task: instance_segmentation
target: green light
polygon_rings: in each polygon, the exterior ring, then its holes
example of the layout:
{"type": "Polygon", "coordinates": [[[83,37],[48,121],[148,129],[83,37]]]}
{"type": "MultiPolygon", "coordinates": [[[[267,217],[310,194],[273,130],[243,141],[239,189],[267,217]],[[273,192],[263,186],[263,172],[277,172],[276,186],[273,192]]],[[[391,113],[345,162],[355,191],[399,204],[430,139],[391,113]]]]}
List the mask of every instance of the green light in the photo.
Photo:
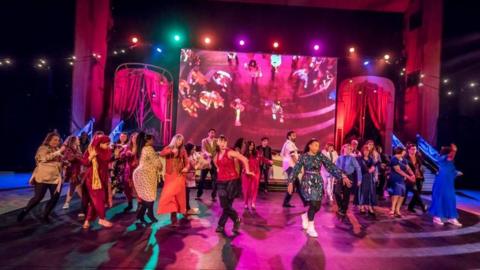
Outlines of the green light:
{"type": "Polygon", "coordinates": [[[174,40],[176,41],[180,41],[180,36],[177,34],[174,35],[174,40]]]}

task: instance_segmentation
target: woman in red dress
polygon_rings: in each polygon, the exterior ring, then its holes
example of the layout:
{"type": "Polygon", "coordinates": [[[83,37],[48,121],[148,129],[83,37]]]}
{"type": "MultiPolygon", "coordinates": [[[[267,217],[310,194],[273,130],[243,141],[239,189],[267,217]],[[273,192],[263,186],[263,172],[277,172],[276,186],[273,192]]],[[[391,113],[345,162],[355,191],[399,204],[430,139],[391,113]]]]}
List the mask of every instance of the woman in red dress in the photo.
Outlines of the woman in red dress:
{"type": "Polygon", "coordinates": [[[135,132],[130,135],[130,139],[128,144],[126,148],[122,151],[121,158],[125,160],[124,177],[123,176],[124,184],[124,193],[127,199],[128,204],[124,211],[125,212],[132,210],[133,206],[133,198],[137,197],[137,202],[139,202],[136,194],[133,182],[133,171],[137,168],[139,163],[139,159],[137,153],[138,149],[137,144],[137,139],[139,133],[135,132]]]}
{"type": "Polygon", "coordinates": [[[100,225],[104,227],[112,227],[112,223],[105,219],[106,188],[107,190],[110,177],[109,170],[109,164],[112,158],[112,152],[109,147],[110,139],[108,136],[102,135],[97,135],[94,139],[91,145],[85,153],[82,161],[83,165],[87,167],[85,174],[86,198],[88,202],[87,212],[87,216],[82,228],[87,229],[90,227],[90,222],[94,221],[98,215],[100,225]]]}
{"type": "Polygon", "coordinates": [[[165,157],[166,161],[165,168],[165,181],[158,205],[158,214],[163,214],[170,213],[171,217],[171,224],[174,226],[178,226],[177,213],[186,214],[186,175],[189,169],[189,163],[187,153],[184,146],[184,138],[182,134],[177,134],[172,139],[169,145],[164,148],[160,153],[160,156],[165,157]]]}
{"type": "Polygon", "coordinates": [[[256,151],[255,143],[252,141],[248,141],[245,148],[244,155],[248,160],[250,170],[255,175],[247,175],[243,169],[242,176],[242,187],[245,209],[250,209],[255,210],[256,208],[255,204],[259,186],[260,176],[260,163],[271,164],[271,161],[264,158],[256,151]]]}
{"type": "Polygon", "coordinates": [[[220,150],[214,158],[214,163],[218,170],[217,183],[219,197],[221,206],[223,210],[222,214],[219,220],[216,232],[224,233],[224,227],[229,217],[234,223],[233,232],[238,233],[241,221],[232,205],[234,200],[239,192],[239,186],[238,184],[240,176],[235,165],[235,160],[239,160],[243,165],[243,167],[247,176],[255,176],[250,170],[247,158],[238,152],[227,148],[227,140],[225,136],[221,135],[218,140],[218,145],[220,150]]]}
{"type": "Polygon", "coordinates": [[[80,171],[81,167],[82,153],[80,149],[80,142],[78,137],[72,135],[67,138],[64,145],[66,146],[63,157],[64,161],[68,162],[65,172],[65,180],[69,182],[69,188],[66,196],[66,200],[64,206],[63,204],[63,209],[68,209],[73,196],[76,192],[80,198],[82,198],[81,185],[80,171]]]}

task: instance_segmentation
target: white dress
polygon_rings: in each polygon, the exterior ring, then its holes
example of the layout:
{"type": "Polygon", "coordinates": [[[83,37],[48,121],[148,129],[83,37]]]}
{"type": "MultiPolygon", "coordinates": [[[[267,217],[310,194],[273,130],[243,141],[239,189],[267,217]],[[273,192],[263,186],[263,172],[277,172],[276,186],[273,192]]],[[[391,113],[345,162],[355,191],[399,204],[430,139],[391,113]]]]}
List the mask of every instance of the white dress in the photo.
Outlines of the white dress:
{"type": "Polygon", "coordinates": [[[162,166],[159,154],[156,152],[152,146],[145,146],[142,151],[138,167],[137,167],[133,173],[133,180],[134,186],[138,196],[141,200],[150,202],[155,201],[157,193],[157,186],[162,166]]]}

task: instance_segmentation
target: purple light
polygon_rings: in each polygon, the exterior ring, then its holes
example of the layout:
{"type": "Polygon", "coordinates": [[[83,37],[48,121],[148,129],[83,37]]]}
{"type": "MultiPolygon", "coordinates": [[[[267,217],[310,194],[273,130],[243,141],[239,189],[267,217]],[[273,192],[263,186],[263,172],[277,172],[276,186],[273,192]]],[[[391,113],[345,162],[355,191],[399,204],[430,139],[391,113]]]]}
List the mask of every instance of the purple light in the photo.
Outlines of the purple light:
{"type": "Polygon", "coordinates": [[[239,43],[240,46],[244,46],[245,45],[245,41],[244,40],[240,40],[239,43]]]}
{"type": "Polygon", "coordinates": [[[364,67],[365,66],[369,65],[370,62],[367,60],[363,62],[364,67]]]}
{"type": "Polygon", "coordinates": [[[314,48],[314,50],[318,51],[320,47],[318,44],[315,44],[313,48],[314,48]]]}

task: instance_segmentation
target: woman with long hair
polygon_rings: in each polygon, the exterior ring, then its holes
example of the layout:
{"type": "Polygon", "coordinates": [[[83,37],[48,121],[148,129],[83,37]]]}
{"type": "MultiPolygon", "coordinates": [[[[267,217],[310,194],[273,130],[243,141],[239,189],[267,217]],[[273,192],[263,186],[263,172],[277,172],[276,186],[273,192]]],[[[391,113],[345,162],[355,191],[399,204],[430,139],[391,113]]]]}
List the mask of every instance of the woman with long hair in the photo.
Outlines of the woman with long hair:
{"type": "Polygon", "coordinates": [[[72,135],[67,138],[65,142],[64,160],[68,163],[65,172],[65,181],[69,181],[69,187],[68,191],[66,195],[66,200],[63,206],[63,209],[68,209],[71,201],[75,192],[81,198],[82,198],[80,173],[81,167],[81,162],[83,155],[80,148],[80,142],[77,136],[72,135]]]}
{"type": "Polygon", "coordinates": [[[450,146],[442,147],[438,161],[439,165],[439,172],[436,176],[432,191],[432,201],[429,212],[433,217],[433,222],[438,225],[444,225],[443,219],[446,219],[446,222],[458,227],[463,226],[458,220],[458,213],[456,207],[456,199],[454,181],[457,176],[461,175],[461,173],[457,171],[454,164],[454,160],[458,149],[455,144],[451,144],[450,146]]]}
{"type": "Polygon", "coordinates": [[[112,152],[109,146],[110,142],[110,138],[105,135],[96,135],[85,153],[82,161],[83,165],[87,167],[85,174],[86,197],[88,204],[87,216],[83,226],[84,230],[90,228],[90,223],[98,217],[99,219],[98,224],[107,228],[112,227],[112,223],[105,219],[105,207],[107,199],[107,195],[108,183],[110,179],[109,164],[112,159],[112,152]]]}
{"type": "Polygon", "coordinates": [[[400,210],[401,207],[406,194],[406,189],[405,182],[408,181],[415,182],[415,176],[408,166],[407,162],[404,158],[405,154],[405,148],[401,147],[396,147],[394,150],[394,155],[391,160],[390,164],[391,170],[389,187],[392,201],[391,204],[391,210],[389,214],[396,217],[402,217],[400,210]]]}
{"type": "Polygon", "coordinates": [[[256,147],[254,141],[247,141],[245,149],[243,154],[248,160],[250,171],[255,175],[247,175],[244,170],[241,175],[242,179],[242,187],[244,202],[244,208],[249,209],[256,210],[256,199],[258,192],[259,185],[260,179],[260,163],[263,162],[270,164],[272,164],[270,160],[267,160],[257,153],[256,147]]]}
{"type": "Polygon", "coordinates": [[[144,216],[146,212],[151,222],[155,222],[159,221],[155,217],[153,207],[157,194],[157,186],[162,167],[159,155],[153,148],[154,142],[154,136],[140,132],[137,136],[136,142],[137,152],[136,158],[139,160],[139,164],[133,173],[133,183],[138,196],[139,208],[137,212],[137,217],[142,223],[146,223],[144,216]]]}
{"type": "Polygon", "coordinates": [[[300,191],[303,197],[309,206],[308,211],[301,215],[303,229],[306,229],[307,234],[311,237],[318,237],[318,234],[315,229],[314,220],[315,215],[320,209],[323,193],[323,180],[320,171],[323,165],[328,172],[339,181],[350,182],[347,177],[332,162],[319,151],[320,147],[320,142],[316,139],[311,139],[306,145],[303,153],[300,157],[288,179],[288,193],[293,194],[293,183],[303,169],[304,173],[300,182],[300,191]]]}
{"type": "Polygon", "coordinates": [[[201,154],[196,151],[196,146],[191,143],[188,143],[184,146],[187,153],[189,166],[188,167],[189,169],[186,175],[186,205],[187,215],[196,215],[200,212],[198,208],[192,208],[190,204],[190,190],[196,186],[195,178],[196,176],[196,171],[201,168],[200,162],[201,162],[200,158],[201,154]]]}
{"type": "Polygon", "coordinates": [[[374,206],[377,205],[376,190],[376,185],[374,175],[376,169],[374,161],[371,155],[371,150],[368,145],[364,145],[361,152],[361,156],[357,157],[357,161],[360,165],[362,177],[361,176],[362,181],[358,181],[358,204],[360,207],[360,213],[367,213],[374,216],[375,215],[374,206]]]}
{"type": "MultiPolygon", "coordinates": [[[[124,178],[124,193],[127,199],[127,206],[124,210],[124,212],[129,212],[133,207],[133,199],[136,195],[136,193],[133,181],[133,172],[137,167],[139,163],[139,158],[142,152],[138,150],[137,144],[138,132],[133,132],[130,136],[129,141],[126,148],[122,153],[122,157],[125,161],[124,175],[123,180],[124,178]]],[[[137,196],[137,201],[139,202],[137,196]]]]}
{"type": "Polygon", "coordinates": [[[165,157],[165,180],[158,206],[157,214],[165,214],[170,213],[170,217],[172,226],[178,226],[177,212],[178,213],[186,214],[186,175],[189,169],[189,165],[187,153],[184,144],[184,137],[180,134],[176,134],[172,139],[169,145],[164,148],[160,153],[160,156],[165,157]]]}
{"type": "Polygon", "coordinates": [[[62,174],[62,155],[65,150],[65,146],[58,147],[61,143],[61,139],[59,134],[55,132],[49,132],[41,145],[38,149],[35,156],[36,166],[29,183],[34,186],[34,196],[29,201],[27,205],[19,214],[17,218],[19,222],[23,220],[30,210],[40,203],[48,190],[50,194],[50,199],[45,208],[43,215],[43,221],[49,224],[49,215],[54,208],[60,196],[62,181],[61,172],[62,174]]]}
{"type": "Polygon", "coordinates": [[[233,202],[240,192],[238,183],[239,181],[240,175],[236,168],[235,160],[239,160],[242,164],[246,174],[250,176],[254,175],[250,170],[247,158],[238,152],[227,147],[228,142],[225,136],[221,135],[218,139],[219,152],[217,154],[214,158],[214,162],[218,170],[218,181],[217,179],[218,192],[220,200],[220,204],[223,210],[222,214],[219,220],[216,232],[220,233],[224,233],[224,227],[229,217],[234,222],[233,231],[235,234],[239,232],[241,221],[237,213],[233,207],[233,202]]]}

